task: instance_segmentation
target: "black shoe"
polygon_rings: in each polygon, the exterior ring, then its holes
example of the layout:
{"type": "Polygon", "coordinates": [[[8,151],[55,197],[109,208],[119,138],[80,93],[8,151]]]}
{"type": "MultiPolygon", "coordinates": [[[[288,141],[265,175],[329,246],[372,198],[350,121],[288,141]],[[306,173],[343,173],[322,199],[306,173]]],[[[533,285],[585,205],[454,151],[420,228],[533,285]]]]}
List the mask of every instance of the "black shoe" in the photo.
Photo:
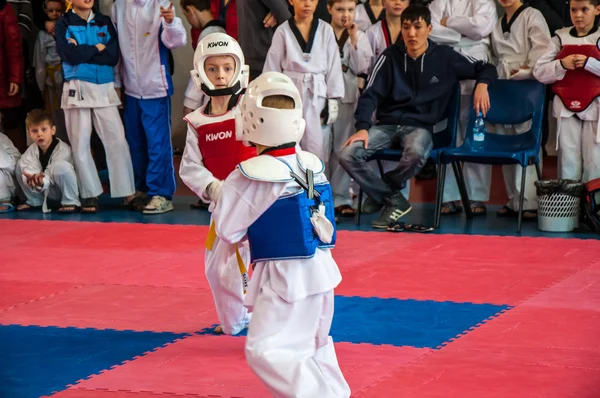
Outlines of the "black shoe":
{"type": "Polygon", "coordinates": [[[402,194],[399,192],[389,198],[385,198],[384,201],[385,206],[379,219],[372,222],[372,228],[386,229],[398,221],[402,217],[408,213],[412,208],[410,204],[402,194]]]}
{"type": "Polygon", "coordinates": [[[384,205],[383,203],[379,202],[377,202],[368,196],[367,197],[363,203],[361,209],[361,213],[364,214],[372,214],[380,210],[384,205]]]}

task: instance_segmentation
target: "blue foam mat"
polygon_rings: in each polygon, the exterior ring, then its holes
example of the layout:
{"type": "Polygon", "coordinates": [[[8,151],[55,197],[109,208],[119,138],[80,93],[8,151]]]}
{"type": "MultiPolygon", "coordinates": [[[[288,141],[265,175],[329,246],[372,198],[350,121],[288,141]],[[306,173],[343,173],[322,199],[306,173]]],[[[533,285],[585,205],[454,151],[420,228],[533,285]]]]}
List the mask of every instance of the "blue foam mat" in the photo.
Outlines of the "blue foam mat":
{"type": "MultiPolygon", "coordinates": [[[[412,300],[335,296],[335,312],[331,332],[334,341],[361,344],[408,346],[419,348],[438,348],[455,337],[477,326],[500,313],[513,307],[505,305],[447,302],[412,300]]],[[[199,334],[213,334],[214,325],[197,333],[199,334]]],[[[247,336],[247,330],[235,336],[247,336]]]]}
{"type": "Polygon", "coordinates": [[[164,332],[144,332],[50,327],[7,325],[0,325],[0,397],[21,398],[39,397],[65,389],[67,385],[133,358],[187,335],[164,332]]]}

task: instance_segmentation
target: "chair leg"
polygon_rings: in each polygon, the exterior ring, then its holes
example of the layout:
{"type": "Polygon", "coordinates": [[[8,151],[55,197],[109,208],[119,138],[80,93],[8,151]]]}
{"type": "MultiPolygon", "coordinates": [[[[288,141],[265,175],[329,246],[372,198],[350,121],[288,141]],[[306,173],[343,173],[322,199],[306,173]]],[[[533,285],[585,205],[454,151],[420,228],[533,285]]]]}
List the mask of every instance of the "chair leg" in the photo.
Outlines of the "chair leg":
{"type": "Polygon", "coordinates": [[[445,184],[445,180],[446,170],[447,164],[438,165],[438,171],[436,193],[435,213],[434,218],[434,228],[436,229],[440,227],[441,219],[441,211],[443,199],[443,195],[445,184]]]}
{"type": "Polygon", "coordinates": [[[538,180],[542,180],[542,173],[540,167],[539,162],[536,162],[535,164],[536,172],[538,180]]]}
{"type": "Polygon", "coordinates": [[[384,171],[383,166],[380,159],[377,159],[377,163],[381,178],[384,179],[384,171]]]}
{"type": "Polygon", "coordinates": [[[360,225],[362,209],[362,205],[363,193],[362,188],[359,188],[358,200],[357,207],[357,214],[356,225],[360,225]]]}
{"type": "Polygon", "coordinates": [[[458,162],[453,162],[452,165],[455,175],[461,198],[466,215],[468,220],[473,217],[467,190],[466,188],[464,176],[462,168],[458,162]]]}
{"type": "Polygon", "coordinates": [[[519,201],[518,223],[517,229],[517,233],[520,233],[521,231],[522,222],[523,214],[524,194],[526,182],[526,175],[527,167],[522,167],[522,172],[521,189],[519,201]]]}

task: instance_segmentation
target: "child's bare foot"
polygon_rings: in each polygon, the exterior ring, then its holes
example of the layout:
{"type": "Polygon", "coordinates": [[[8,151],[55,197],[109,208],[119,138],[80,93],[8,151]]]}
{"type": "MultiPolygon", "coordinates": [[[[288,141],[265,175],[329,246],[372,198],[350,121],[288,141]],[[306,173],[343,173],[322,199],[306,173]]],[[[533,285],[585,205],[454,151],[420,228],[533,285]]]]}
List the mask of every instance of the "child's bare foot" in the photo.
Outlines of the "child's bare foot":
{"type": "Polygon", "coordinates": [[[218,325],[213,331],[213,333],[218,334],[224,334],[223,329],[221,325],[218,325]]]}

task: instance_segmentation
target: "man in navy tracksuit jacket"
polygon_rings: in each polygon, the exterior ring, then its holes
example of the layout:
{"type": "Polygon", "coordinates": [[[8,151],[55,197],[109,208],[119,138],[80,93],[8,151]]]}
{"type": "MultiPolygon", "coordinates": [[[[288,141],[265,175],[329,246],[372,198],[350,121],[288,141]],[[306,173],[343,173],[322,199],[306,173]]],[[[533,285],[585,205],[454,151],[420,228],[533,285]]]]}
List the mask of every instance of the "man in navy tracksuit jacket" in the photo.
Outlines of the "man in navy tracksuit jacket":
{"type": "Polygon", "coordinates": [[[401,14],[403,42],[388,47],[379,58],[368,81],[366,89],[358,101],[355,117],[357,133],[348,139],[340,156],[340,163],[368,195],[363,207],[364,213],[373,213],[384,207],[380,219],[373,222],[373,228],[387,228],[397,223],[399,218],[411,211],[410,204],[400,191],[405,185],[424,165],[432,148],[432,127],[441,120],[456,83],[461,80],[474,79],[477,83],[474,94],[475,109],[485,114],[489,108],[489,99],[487,88],[497,77],[496,68],[491,64],[476,60],[459,53],[449,46],[437,45],[428,39],[431,29],[431,16],[428,8],[420,5],[411,5],[401,14]],[[365,160],[378,151],[400,145],[403,149],[402,158],[396,168],[385,175],[385,181],[380,178],[365,160]],[[377,123],[372,126],[372,117],[375,110],[377,123]]]}

